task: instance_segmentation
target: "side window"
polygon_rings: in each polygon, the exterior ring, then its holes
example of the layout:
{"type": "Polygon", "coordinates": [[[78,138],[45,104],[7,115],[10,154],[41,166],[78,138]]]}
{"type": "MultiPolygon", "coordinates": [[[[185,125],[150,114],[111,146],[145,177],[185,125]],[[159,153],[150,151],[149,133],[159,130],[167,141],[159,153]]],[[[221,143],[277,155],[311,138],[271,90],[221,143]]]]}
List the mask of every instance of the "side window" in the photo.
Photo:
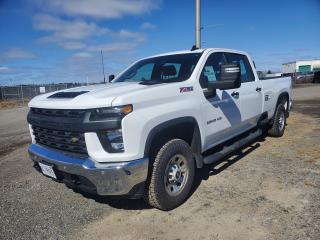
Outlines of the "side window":
{"type": "Polygon", "coordinates": [[[207,83],[211,81],[216,81],[220,79],[220,66],[223,64],[225,64],[225,58],[223,54],[224,53],[214,53],[210,55],[205,64],[205,65],[202,70],[200,77],[200,84],[202,88],[206,88],[207,83]]]}
{"type": "Polygon", "coordinates": [[[241,82],[243,83],[248,82],[255,81],[255,78],[250,64],[246,56],[245,55],[230,53],[225,53],[228,63],[235,63],[239,64],[240,68],[241,78],[241,82]]]}
{"type": "Polygon", "coordinates": [[[149,63],[144,65],[143,65],[139,68],[136,71],[136,72],[132,74],[134,76],[130,76],[131,80],[135,81],[150,80],[152,75],[152,72],[154,67],[154,63],[149,63]]]}

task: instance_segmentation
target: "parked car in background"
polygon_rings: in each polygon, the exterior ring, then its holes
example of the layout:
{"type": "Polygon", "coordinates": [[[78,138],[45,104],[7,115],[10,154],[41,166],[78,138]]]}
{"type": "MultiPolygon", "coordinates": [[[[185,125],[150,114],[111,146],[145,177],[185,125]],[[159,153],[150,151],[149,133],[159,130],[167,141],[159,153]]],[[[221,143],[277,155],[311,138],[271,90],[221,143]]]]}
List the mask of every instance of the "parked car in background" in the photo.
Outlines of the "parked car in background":
{"type": "Polygon", "coordinates": [[[313,83],[320,83],[320,71],[316,71],[318,72],[314,72],[313,83]]]}

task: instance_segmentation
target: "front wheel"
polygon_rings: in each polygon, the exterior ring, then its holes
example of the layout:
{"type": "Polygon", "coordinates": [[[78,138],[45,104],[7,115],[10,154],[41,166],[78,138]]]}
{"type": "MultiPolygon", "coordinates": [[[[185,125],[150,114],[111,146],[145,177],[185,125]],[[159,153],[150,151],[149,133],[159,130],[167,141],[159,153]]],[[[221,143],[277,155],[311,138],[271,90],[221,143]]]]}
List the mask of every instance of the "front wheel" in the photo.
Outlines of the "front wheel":
{"type": "Polygon", "coordinates": [[[195,173],[195,162],[193,158],[193,154],[189,145],[184,141],[180,139],[173,139],[164,144],[158,152],[154,160],[144,198],[151,206],[163,210],[170,210],[182,204],[188,196],[191,190],[195,173]]]}
{"type": "Polygon", "coordinates": [[[268,132],[269,135],[275,137],[279,137],[283,136],[285,130],[286,122],[286,110],[283,104],[279,104],[276,109],[275,115],[271,127],[268,132]]]}

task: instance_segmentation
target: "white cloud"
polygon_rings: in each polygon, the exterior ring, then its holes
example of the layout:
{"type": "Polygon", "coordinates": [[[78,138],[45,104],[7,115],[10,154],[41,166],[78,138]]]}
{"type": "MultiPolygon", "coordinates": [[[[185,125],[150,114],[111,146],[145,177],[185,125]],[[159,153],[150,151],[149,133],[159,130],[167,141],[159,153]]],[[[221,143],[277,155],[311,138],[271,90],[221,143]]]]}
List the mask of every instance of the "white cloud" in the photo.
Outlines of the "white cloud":
{"type": "Polygon", "coordinates": [[[151,29],[155,29],[156,27],[157,26],[149,22],[145,22],[141,25],[141,29],[146,30],[151,29]]]}
{"type": "Polygon", "coordinates": [[[10,69],[8,67],[4,66],[0,66],[0,73],[6,73],[10,71],[10,69]]]}
{"type": "Polygon", "coordinates": [[[0,55],[0,59],[28,59],[35,58],[35,55],[33,53],[23,50],[19,48],[11,48],[0,55]]]}
{"type": "Polygon", "coordinates": [[[125,39],[140,43],[144,41],[145,39],[144,35],[142,33],[138,32],[133,32],[125,29],[121,29],[119,32],[115,33],[114,34],[115,37],[117,37],[121,39],[125,39]]]}
{"type": "Polygon", "coordinates": [[[88,23],[83,20],[78,19],[74,20],[66,20],[45,14],[39,14],[33,17],[33,25],[35,29],[47,32],[50,34],[38,39],[38,43],[54,43],[68,50],[77,50],[100,51],[102,48],[106,51],[120,51],[131,50],[143,42],[145,38],[143,33],[130,31],[126,29],[122,29],[117,32],[113,32],[106,28],[99,27],[94,23],[88,23]],[[116,42],[112,42],[105,44],[100,44],[96,46],[88,46],[85,41],[94,37],[100,37],[109,32],[109,36],[116,42]]]}
{"type": "Polygon", "coordinates": [[[100,36],[105,34],[110,31],[106,28],[102,28],[98,26],[92,22],[88,23],[85,21],[80,19],[70,20],[64,20],[58,17],[54,17],[46,14],[39,14],[33,17],[33,25],[34,29],[44,31],[50,34],[37,40],[41,43],[55,43],[66,49],[80,49],[85,47],[85,44],[80,41],[89,38],[93,36],[100,36]]]}
{"type": "Polygon", "coordinates": [[[76,41],[66,41],[60,40],[62,41],[58,41],[57,44],[62,47],[69,50],[75,50],[82,49],[86,47],[86,44],[82,42],[76,41]]]}
{"type": "Polygon", "coordinates": [[[135,48],[140,44],[136,42],[112,42],[114,43],[99,44],[101,45],[92,46],[88,48],[88,51],[100,51],[101,49],[106,52],[126,51],[127,51],[131,50],[135,48]]]}
{"type": "Polygon", "coordinates": [[[74,59],[87,59],[92,57],[92,54],[87,52],[77,52],[79,53],[75,53],[73,56],[74,59]]]}
{"type": "Polygon", "coordinates": [[[142,43],[145,39],[144,34],[143,34],[139,32],[133,32],[125,29],[121,29],[119,32],[115,32],[111,34],[114,38],[114,42],[110,42],[93,46],[90,46],[86,49],[89,51],[100,51],[101,49],[107,52],[114,52],[127,51],[131,50],[135,48],[142,43]]]}
{"type": "MultiPolygon", "coordinates": [[[[55,44],[65,49],[73,50],[69,56],[56,62],[54,67],[33,71],[26,69],[18,74],[30,74],[30,76],[24,76],[32,81],[42,81],[47,82],[54,81],[58,82],[75,81],[86,81],[87,75],[90,81],[98,82],[102,80],[100,50],[102,49],[104,53],[105,66],[106,74],[110,73],[114,73],[121,69],[136,58],[134,49],[138,47],[145,39],[145,34],[141,31],[155,28],[156,26],[148,22],[143,23],[136,31],[131,31],[127,29],[121,28],[111,30],[106,27],[106,19],[117,19],[129,16],[143,16],[158,8],[163,0],[56,0],[52,1],[42,0],[29,0],[36,8],[37,13],[33,18],[33,28],[39,31],[42,35],[36,42],[46,44],[55,44]]],[[[21,79],[20,75],[14,75],[14,78],[21,79]]]]}
{"type": "Polygon", "coordinates": [[[134,15],[136,16],[148,13],[154,9],[158,9],[162,1],[163,0],[67,0],[69,1],[61,0],[48,1],[44,0],[30,0],[33,2],[43,11],[46,11],[75,17],[79,16],[105,19],[110,18],[120,18],[127,15],[134,15]]]}

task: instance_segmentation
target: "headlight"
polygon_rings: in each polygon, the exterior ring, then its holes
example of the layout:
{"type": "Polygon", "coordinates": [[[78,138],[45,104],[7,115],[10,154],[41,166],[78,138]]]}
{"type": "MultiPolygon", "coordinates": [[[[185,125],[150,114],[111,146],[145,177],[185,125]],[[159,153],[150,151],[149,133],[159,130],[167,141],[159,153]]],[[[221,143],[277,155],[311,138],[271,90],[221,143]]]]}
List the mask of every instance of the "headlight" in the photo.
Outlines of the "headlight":
{"type": "Polygon", "coordinates": [[[106,134],[112,148],[116,151],[122,152],[124,151],[124,147],[122,135],[122,130],[120,129],[119,129],[112,131],[108,131],[106,134]]]}
{"type": "MultiPolygon", "coordinates": [[[[124,117],[133,111],[133,105],[124,105],[122,106],[103,108],[99,108],[91,110],[91,112],[89,120],[93,122],[102,122],[106,121],[113,120],[121,122],[122,118],[124,117]]],[[[112,153],[117,153],[124,152],[124,146],[122,134],[121,124],[115,129],[106,129],[105,131],[101,131],[97,132],[98,136],[103,147],[107,152],[112,153]]]]}
{"type": "Polygon", "coordinates": [[[120,129],[117,129],[113,130],[109,130],[102,132],[98,133],[99,138],[102,145],[107,152],[112,153],[117,153],[124,152],[124,146],[122,134],[122,130],[120,129]]]}
{"type": "Polygon", "coordinates": [[[90,115],[90,121],[103,121],[107,120],[111,118],[121,118],[125,116],[133,111],[133,106],[131,105],[126,105],[122,106],[113,107],[101,108],[93,109],[90,115]]]}

